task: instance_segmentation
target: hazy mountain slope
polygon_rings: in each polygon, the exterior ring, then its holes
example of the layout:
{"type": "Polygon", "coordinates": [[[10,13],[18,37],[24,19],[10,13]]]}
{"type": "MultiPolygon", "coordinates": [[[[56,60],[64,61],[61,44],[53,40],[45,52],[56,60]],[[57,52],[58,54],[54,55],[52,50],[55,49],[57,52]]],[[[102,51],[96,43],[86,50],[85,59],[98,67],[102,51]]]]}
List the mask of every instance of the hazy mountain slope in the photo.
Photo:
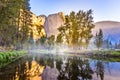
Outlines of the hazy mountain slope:
{"type": "Polygon", "coordinates": [[[97,22],[95,23],[95,27],[92,32],[95,36],[96,32],[98,32],[100,28],[101,29],[102,29],[104,34],[104,38],[108,38],[114,42],[118,41],[116,42],[118,42],[119,39],[120,41],[120,22],[112,21],[99,21],[101,22],[97,22]]]}

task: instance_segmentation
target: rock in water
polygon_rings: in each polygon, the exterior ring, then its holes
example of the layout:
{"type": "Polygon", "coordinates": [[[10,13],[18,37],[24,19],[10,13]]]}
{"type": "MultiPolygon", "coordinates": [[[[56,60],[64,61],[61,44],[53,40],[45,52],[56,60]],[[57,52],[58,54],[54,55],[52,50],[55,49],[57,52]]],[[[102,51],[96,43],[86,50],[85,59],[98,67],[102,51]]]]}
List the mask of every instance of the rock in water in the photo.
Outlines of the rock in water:
{"type": "Polygon", "coordinates": [[[45,31],[47,35],[47,37],[51,37],[49,36],[53,35],[57,36],[58,32],[58,28],[63,25],[65,21],[65,17],[63,13],[61,12],[58,13],[49,15],[46,19],[44,26],[45,31]]]}

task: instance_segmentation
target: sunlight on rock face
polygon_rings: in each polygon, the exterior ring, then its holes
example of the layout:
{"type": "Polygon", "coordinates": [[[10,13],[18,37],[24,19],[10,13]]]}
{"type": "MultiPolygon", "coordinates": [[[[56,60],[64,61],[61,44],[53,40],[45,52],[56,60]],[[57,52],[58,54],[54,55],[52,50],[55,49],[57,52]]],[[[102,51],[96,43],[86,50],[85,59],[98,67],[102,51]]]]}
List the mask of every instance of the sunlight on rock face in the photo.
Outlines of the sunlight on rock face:
{"type": "Polygon", "coordinates": [[[31,29],[33,30],[33,38],[36,40],[40,38],[40,37],[45,35],[45,32],[43,27],[42,26],[44,25],[45,21],[45,16],[37,16],[34,14],[32,14],[32,25],[31,29]],[[41,32],[39,34],[39,30],[41,30],[41,32]]]}
{"type": "MultiPolygon", "coordinates": [[[[31,64],[31,68],[29,68],[29,64],[30,63],[26,62],[26,71],[25,69],[24,73],[27,77],[27,80],[42,80],[41,74],[43,73],[44,67],[44,66],[39,65],[36,61],[32,61],[31,64]]],[[[16,70],[16,79],[14,80],[19,80],[20,75],[19,77],[18,75],[18,72],[16,70]]]]}
{"type": "MultiPolygon", "coordinates": [[[[43,15],[37,16],[33,13],[32,12],[28,12],[32,14],[31,16],[33,17],[31,17],[32,23],[31,21],[31,26],[28,27],[33,31],[33,39],[37,40],[38,39],[42,36],[46,35],[45,34],[44,28],[43,27],[45,22],[45,18],[47,18],[43,15]]],[[[20,31],[23,24],[22,19],[23,19],[22,12],[23,14],[23,10],[21,8],[20,11],[20,21],[19,19],[20,22],[19,27],[20,25],[19,29],[20,31]]],[[[29,33],[28,32],[28,34],[29,34],[29,33]]]]}

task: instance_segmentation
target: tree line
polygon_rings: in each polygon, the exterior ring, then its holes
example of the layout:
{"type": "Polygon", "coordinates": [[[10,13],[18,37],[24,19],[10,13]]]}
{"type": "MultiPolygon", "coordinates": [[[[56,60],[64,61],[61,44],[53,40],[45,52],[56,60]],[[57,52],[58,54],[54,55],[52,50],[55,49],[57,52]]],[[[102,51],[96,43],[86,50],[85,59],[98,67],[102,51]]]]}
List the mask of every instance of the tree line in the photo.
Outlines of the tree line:
{"type": "Polygon", "coordinates": [[[47,38],[46,37],[46,41],[43,41],[44,38],[45,40],[45,37],[41,38],[40,41],[41,43],[45,43],[45,42],[49,45],[53,45],[55,44],[60,46],[63,45],[67,45],[69,47],[86,48],[87,48],[89,44],[92,37],[93,37],[92,30],[94,28],[94,24],[92,14],[93,11],[92,10],[84,11],[81,10],[77,12],[77,13],[73,11],[71,12],[70,13],[70,14],[65,16],[65,21],[64,25],[61,25],[58,29],[58,35],[56,36],[52,35],[52,36],[47,38]]]}
{"type": "Polygon", "coordinates": [[[116,43],[115,45],[113,44],[112,43],[110,39],[108,38],[109,39],[104,39],[104,35],[102,29],[98,29],[100,30],[95,34],[97,35],[93,36],[92,31],[93,28],[95,27],[92,15],[93,10],[92,12],[92,10],[84,11],[81,10],[77,12],[77,13],[73,11],[71,12],[70,13],[70,14],[65,16],[65,21],[64,25],[63,25],[58,28],[58,32],[57,36],[53,35],[49,36],[51,37],[47,37],[43,36],[41,39],[40,38],[37,42],[43,45],[49,45],[49,47],[54,47],[55,45],[60,46],[65,45],[69,47],[80,49],[85,48],[83,49],[87,49],[88,47],[91,43],[91,41],[94,45],[94,48],[101,49],[113,49],[113,48],[117,49],[119,46],[120,45],[116,43]],[[93,39],[93,42],[90,40],[93,39]]]}
{"type": "MultiPolygon", "coordinates": [[[[30,11],[30,6],[29,1],[31,0],[0,0],[0,46],[7,46],[5,47],[11,46],[9,47],[13,46],[16,50],[17,49],[23,48],[23,44],[34,44],[33,33],[32,28],[31,30],[32,24],[32,14],[30,11]]],[[[41,38],[36,41],[36,44],[40,44],[39,43],[44,46],[47,45],[51,47],[52,46],[56,45],[60,46],[62,45],[66,45],[69,47],[78,48],[80,49],[89,47],[90,41],[93,37],[92,30],[94,27],[95,26],[93,21],[92,10],[85,11],[81,10],[77,11],[79,12],[73,12],[75,11],[69,12],[71,13],[65,16],[65,21],[64,25],[61,25],[58,29],[58,35],[56,36],[52,35],[52,36],[47,38],[46,36],[41,37],[41,38]]],[[[103,34],[101,28],[98,34],[97,32],[96,35],[94,39],[94,44],[95,44],[97,48],[100,48],[105,41],[103,41],[103,34]]],[[[40,26],[38,26],[39,29],[38,30],[40,34],[41,29],[40,26]]],[[[109,44],[109,45],[111,44],[110,42],[106,40],[109,44]]],[[[116,44],[116,48],[117,47],[120,45],[116,44]]]]}

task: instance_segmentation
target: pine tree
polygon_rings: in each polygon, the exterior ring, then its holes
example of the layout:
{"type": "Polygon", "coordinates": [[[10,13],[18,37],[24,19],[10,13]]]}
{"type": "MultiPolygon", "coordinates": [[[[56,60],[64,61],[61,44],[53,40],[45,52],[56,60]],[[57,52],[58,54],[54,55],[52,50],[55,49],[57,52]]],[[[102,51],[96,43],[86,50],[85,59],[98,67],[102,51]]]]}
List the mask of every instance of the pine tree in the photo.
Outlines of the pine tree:
{"type": "Polygon", "coordinates": [[[1,3],[5,5],[1,5],[0,10],[0,34],[1,38],[0,39],[0,44],[1,42],[0,46],[10,46],[15,44],[16,42],[16,38],[17,24],[16,26],[17,20],[17,16],[18,18],[17,14],[19,11],[19,5],[21,1],[22,0],[1,0],[1,3]]]}
{"type": "Polygon", "coordinates": [[[48,36],[47,43],[49,47],[49,48],[53,48],[55,41],[55,36],[53,35],[52,34],[49,38],[48,36]]]}
{"type": "Polygon", "coordinates": [[[59,45],[63,43],[62,35],[60,34],[57,35],[56,43],[59,45]]]}
{"type": "Polygon", "coordinates": [[[34,42],[33,35],[33,31],[30,32],[29,43],[32,45],[34,42]]]}
{"type": "Polygon", "coordinates": [[[27,34],[29,34],[29,30],[28,26],[30,26],[31,22],[30,10],[29,6],[28,2],[29,4],[29,0],[1,0],[0,3],[0,37],[1,35],[0,40],[0,46],[14,46],[18,44],[19,42],[23,41],[23,42],[28,40],[29,35],[27,34]],[[23,15],[24,12],[24,19],[23,16],[21,15],[23,15]],[[21,12],[22,10],[23,12],[21,12]]]}
{"type": "Polygon", "coordinates": [[[20,28],[18,36],[19,36],[19,41],[21,45],[21,49],[23,46],[23,42],[24,44],[27,40],[28,41],[30,30],[30,28],[32,23],[32,19],[31,16],[32,18],[32,13],[30,12],[30,8],[29,1],[31,0],[23,0],[22,10],[21,8],[20,13],[20,20],[19,25],[20,23],[20,28]]]}
{"type": "Polygon", "coordinates": [[[99,33],[96,33],[95,40],[95,42],[94,42],[96,46],[98,49],[102,47],[103,41],[103,34],[102,29],[99,29],[99,33]]]}

